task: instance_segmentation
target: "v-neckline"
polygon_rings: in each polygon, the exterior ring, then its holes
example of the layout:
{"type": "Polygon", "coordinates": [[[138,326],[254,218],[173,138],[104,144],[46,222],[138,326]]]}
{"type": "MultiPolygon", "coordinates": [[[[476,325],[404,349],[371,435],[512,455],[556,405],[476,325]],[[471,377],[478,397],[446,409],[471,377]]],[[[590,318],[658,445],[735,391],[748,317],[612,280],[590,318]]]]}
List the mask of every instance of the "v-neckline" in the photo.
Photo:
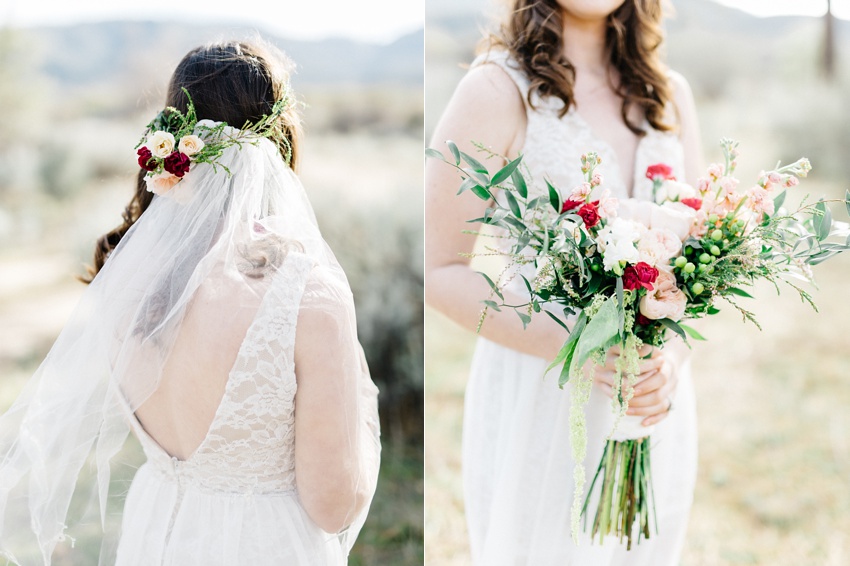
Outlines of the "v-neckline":
{"type": "Polygon", "coordinates": [[[635,147],[633,158],[633,163],[629,183],[624,177],[624,171],[621,162],[620,157],[611,145],[604,139],[596,134],[590,124],[577,110],[575,105],[571,105],[568,112],[580,126],[584,128],[588,136],[610,154],[616,165],[620,182],[624,189],[627,198],[635,198],[635,193],[638,182],[638,174],[639,158],[643,143],[649,136],[648,122],[644,119],[643,126],[646,132],[643,136],[640,136],[635,147]]]}

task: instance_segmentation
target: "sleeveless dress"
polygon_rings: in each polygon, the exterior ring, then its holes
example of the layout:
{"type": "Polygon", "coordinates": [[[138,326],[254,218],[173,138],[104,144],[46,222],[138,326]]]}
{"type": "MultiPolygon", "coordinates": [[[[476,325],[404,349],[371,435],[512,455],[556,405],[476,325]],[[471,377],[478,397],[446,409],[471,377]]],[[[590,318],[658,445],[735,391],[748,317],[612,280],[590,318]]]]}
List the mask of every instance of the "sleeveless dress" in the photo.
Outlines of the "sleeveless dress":
{"type": "MultiPolygon", "coordinates": [[[[556,375],[543,376],[549,361],[479,338],[476,346],[465,396],[462,461],[465,506],[473,564],[485,566],[676,566],[683,546],[696,476],[696,422],[694,393],[688,361],[680,368],[678,385],[673,403],[675,409],[653,430],[651,454],[659,533],[628,550],[615,537],[607,537],[603,545],[582,533],[576,546],[570,536],[570,517],[574,486],[569,427],[570,388],[558,389],[556,375]]],[[[514,82],[526,104],[527,128],[522,155],[533,180],[529,193],[544,194],[546,177],[565,192],[581,183],[580,154],[593,150],[600,154],[605,185],[618,198],[628,198],[613,149],[597,137],[573,107],[560,119],[557,112],[562,106],[560,99],[536,97],[534,109],[527,103],[528,80],[511,58],[499,50],[480,56],[472,65],[498,64],[514,82]]],[[[651,182],[643,176],[648,165],[660,162],[670,164],[678,178],[684,178],[683,150],[677,135],[653,130],[647,123],[645,136],[639,141],[633,174],[635,199],[651,199],[651,182]]],[[[588,487],[601,457],[605,438],[613,426],[610,399],[595,387],[586,408],[588,447],[584,464],[588,487]]],[[[515,292],[525,289],[520,281],[515,292]]]]}
{"type": "MultiPolygon", "coordinates": [[[[300,505],[296,481],[294,452],[295,434],[294,400],[297,387],[294,365],[296,320],[306,283],[316,272],[309,257],[293,252],[288,254],[280,272],[274,276],[242,343],[227,382],[225,392],[204,440],[185,461],[172,457],[147,433],[133,414],[128,415],[133,430],[140,441],[147,458],[134,477],[126,499],[116,566],[205,566],[247,564],[254,566],[328,566],[345,565],[351,542],[365,519],[365,510],[344,534],[329,534],[315,525],[300,505]]],[[[367,375],[363,375],[361,391],[374,402],[378,392],[367,375]]],[[[369,422],[369,429],[377,436],[377,422],[369,422]]]]}

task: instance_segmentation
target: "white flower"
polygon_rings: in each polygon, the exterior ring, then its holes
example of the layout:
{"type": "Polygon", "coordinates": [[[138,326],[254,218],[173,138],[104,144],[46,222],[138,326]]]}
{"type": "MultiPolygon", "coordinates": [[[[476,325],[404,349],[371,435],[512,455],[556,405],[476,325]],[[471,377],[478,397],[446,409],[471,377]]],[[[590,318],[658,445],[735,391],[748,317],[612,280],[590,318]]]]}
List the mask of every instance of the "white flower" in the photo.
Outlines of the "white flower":
{"type": "Polygon", "coordinates": [[[611,219],[598,235],[597,243],[603,254],[603,265],[606,270],[611,270],[622,261],[631,262],[638,262],[639,255],[635,243],[641,237],[642,227],[633,221],[616,217],[611,219]]]}
{"type": "Polygon", "coordinates": [[[181,138],[178,145],[179,151],[190,157],[202,150],[205,144],[197,135],[186,135],[181,138]]]}
{"type": "Polygon", "coordinates": [[[163,131],[155,131],[148,139],[145,145],[151,152],[155,156],[163,159],[169,155],[174,151],[175,141],[174,136],[170,133],[163,131]]]}
{"type": "Polygon", "coordinates": [[[656,194],[656,202],[660,204],[666,201],[675,201],[687,198],[694,198],[696,195],[696,190],[688,184],[677,181],[668,180],[662,183],[656,194]]]}
{"type": "Polygon", "coordinates": [[[696,212],[693,208],[678,202],[666,202],[662,205],[656,205],[651,207],[651,215],[649,226],[654,229],[666,229],[671,231],[682,241],[686,239],[695,220],[696,212]]]}
{"type": "Polygon", "coordinates": [[[644,201],[630,198],[619,201],[618,212],[618,217],[631,220],[649,228],[651,219],[651,213],[654,206],[650,201],[644,201]]]}

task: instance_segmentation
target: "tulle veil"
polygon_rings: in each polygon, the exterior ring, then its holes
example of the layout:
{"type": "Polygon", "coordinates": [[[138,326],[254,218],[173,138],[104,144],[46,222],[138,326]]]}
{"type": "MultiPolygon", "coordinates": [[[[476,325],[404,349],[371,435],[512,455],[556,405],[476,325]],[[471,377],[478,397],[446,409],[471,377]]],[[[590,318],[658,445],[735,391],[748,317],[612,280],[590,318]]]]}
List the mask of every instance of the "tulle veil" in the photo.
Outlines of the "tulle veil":
{"type": "MultiPolygon", "coordinates": [[[[262,137],[244,136],[240,143],[227,147],[216,164],[198,163],[170,192],[156,198],[109,256],[103,268],[89,287],[47,356],[9,411],[0,417],[0,555],[17,564],[51,564],[51,556],[70,553],[84,516],[70,508],[72,499],[92,493],[89,517],[99,515],[100,527],[106,531],[99,563],[110,564],[119,515],[109,510],[108,502],[118,494],[110,492],[111,469],[128,436],[130,415],[160,386],[164,365],[199,285],[220,285],[232,298],[234,308],[255,308],[292,255],[311,262],[313,276],[297,307],[321,310],[336,319],[339,336],[331,337],[354,368],[362,367],[350,289],[344,273],[322,237],[303,187],[272,142],[262,137]]],[[[356,377],[341,377],[339,386],[351,413],[348,442],[357,446],[362,456],[362,480],[374,491],[380,450],[375,395],[356,377]]],[[[366,515],[363,509],[342,537],[350,547],[366,515]]],[[[238,137],[241,131],[226,127],[223,133],[238,137]]]]}

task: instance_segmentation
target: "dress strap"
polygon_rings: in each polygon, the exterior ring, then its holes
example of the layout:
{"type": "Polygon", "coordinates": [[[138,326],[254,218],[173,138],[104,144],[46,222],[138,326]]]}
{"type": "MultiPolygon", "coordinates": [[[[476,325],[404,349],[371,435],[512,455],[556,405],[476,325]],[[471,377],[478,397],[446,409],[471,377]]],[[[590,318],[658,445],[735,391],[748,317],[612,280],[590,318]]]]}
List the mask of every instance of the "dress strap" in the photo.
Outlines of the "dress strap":
{"type": "Polygon", "coordinates": [[[478,55],[472,63],[470,68],[474,68],[486,64],[494,64],[501,68],[511,79],[514,82],[522,97],[524,103],[528,108],[528,94],[530,86],[530,81],[512,56],[506,50],[494,48],[478,55]]]}

